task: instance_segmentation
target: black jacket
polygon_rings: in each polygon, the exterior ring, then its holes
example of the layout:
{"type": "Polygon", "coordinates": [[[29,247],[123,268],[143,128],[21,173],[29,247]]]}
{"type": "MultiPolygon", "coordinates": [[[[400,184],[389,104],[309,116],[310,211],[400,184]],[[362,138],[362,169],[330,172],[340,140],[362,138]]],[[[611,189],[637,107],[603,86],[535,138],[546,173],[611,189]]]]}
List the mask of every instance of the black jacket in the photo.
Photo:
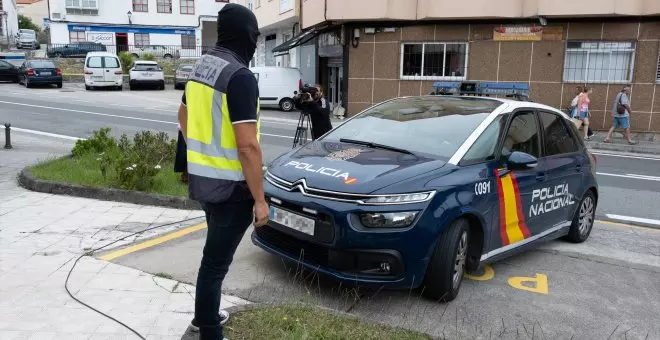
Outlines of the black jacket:
{"type": "Polygon", "coordinates": [[[328,102],[325,98],[322,98],[317,101],[305,102],[300,100],[296,101],[296,107],[302,111],[307,113],[310,115],[310,119],[312,126],[312,140],[315,140],[332,129],[332,126],[330,118],[330,110],[328,102]]]}

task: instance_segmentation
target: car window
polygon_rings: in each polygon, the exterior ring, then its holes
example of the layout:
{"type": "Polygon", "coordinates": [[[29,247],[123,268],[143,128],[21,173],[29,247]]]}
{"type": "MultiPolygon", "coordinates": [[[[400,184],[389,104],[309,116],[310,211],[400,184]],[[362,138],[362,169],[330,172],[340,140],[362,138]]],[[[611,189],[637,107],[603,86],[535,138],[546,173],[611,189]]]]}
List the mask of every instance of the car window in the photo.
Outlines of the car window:
{"type": "Polygon", "coordinates": [[[537,121],[534,112],[522,112],[516,114],[511,123],[503,142],[501,157],[506,158],[514,151],[524,152],[536,157],[540,157],[540,144],[537,121]]]}
{"type": "Polygon", "coordinates": [[[29,67],[36,68],[57,68],[55,64],[53,62],[49,61],[30,61],[29,63],[29,67]]]}
{"type": "Polygon", "coordinates": [[[548,156],[571,153],[579,151],[579,145],[575,143],[575,140],[568,128],[564,119],[555,114],[544,112],[540,112],[540,116],[544,132],[544,137],[545,155],[548,156]]]}
{"type": "Polygon", "coordinates": [[[87,66],[89,68],[102,68],[102,58],[100,57],[91,57],[88,59],[87,66]]]}
{"type": "Polygon", "coordinates": [[[134,68],[137,71],[159,71],[160,69],[161,68],[157,65],[145,64],[136,64],[134,68]]]}
{"type": "Polygon", "coordinates": [[[11,65],[9,63],[2,61],[0,61],[0,69],[7,69],[11,68],[11,65]]]}
{"type": "Polygon", "coordinates": [[[181,70],[184,71],[188,72],[192,71],[193,67],[191,66],[185,66],[181,67],[181,70]]]}
{"type": "Polygon", "coordinates": [[[422,97],[399,98],[385,102],[370,108],[330,132],[322,139],[338,141],[342,139],[348,139],[385,145],[440,159],[449,159],[483,120],[503,103],[490,99],[463,97],[428,96],[422,97]]]}
{"type": "Polygon", "coordinates": [[[497,142],[504,127],[506,121],[502,116],[498,116],[482,133],[475,141],[463,158],[460,163],[460,165],[467,165],[480,163],[496,159],[495,158],[497,142]]]}
{"type": "Polygon", "coordinates": [[[119,62],[117,58],[113,57],[104,57],[105,65],[106,68],[119,68],[119,62]]]}

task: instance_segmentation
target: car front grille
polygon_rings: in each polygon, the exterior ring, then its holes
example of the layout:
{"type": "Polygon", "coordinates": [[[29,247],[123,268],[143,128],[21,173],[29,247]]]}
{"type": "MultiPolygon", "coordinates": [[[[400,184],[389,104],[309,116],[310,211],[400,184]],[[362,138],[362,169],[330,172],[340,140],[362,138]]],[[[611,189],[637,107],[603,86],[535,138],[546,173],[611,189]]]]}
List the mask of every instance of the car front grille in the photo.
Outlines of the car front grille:
{"type": "Polygon", "coordinates": [[[328,264],[328,248],[318,244],[296,238],[276,230],[266,225],[261,227],[255,228],[255,232],[258,238],[269,246],[273,247],[291,257],[310,264],[326,267],[328,264]]]}

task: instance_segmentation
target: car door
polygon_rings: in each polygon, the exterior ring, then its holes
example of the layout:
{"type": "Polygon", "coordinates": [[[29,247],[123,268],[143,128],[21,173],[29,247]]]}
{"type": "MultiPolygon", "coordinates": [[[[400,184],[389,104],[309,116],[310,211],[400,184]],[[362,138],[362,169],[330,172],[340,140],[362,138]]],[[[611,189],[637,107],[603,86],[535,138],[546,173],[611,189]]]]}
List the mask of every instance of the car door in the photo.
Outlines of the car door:
{"type": "Polygon", "coordinates": [[[557,228],[570,222],[578,202],[581,197],[580,184],[584,172],[583,166],[586,162],[586,155],[581,152],[581,143],[577,138],[574,129],[570,129],[567,120],[556,113],[539,110],[539,117],[542,130],[543,156],[539,160],[538,166],[546,175],[546,181],[543,187],[536,189],[533,195],[531,212],[542,221],[545,229],[557,228]]]}
{"type": "Polygon", "coordinates": [[[105,71],[103,65],[103,56],[90,56],[87,61],[85,72],[86,77],[89,76],[91,81],[100,82],[105,80],[105,71]]]}
{"type": "Polygon", "coordinates": [[[3,81],[14,81],[16,76],[16,68],[11,64],[7,62],[6,61],[0,60],[0,80],[3,81]]]}
{"type": "Polygon", "coordinates": [[[521,152],[537,158],[541,156],[541,140],[536,112],[532,109],[519,109],[512,113],[505,132],[498,142],[498,152],[495,161],[492,166],[496,183],[496,190],[498,198],[497,218],[491,223],[489,249],[492,256],[525,243],[530,238],[540,234],[544,231],[538,220],[529,214],[529,209],[534,190],[542,186],[546,175],[536,166],[532,165],[526,168],[514,169],[508,165],[509,157],[515,152],[521,152]]]}
{"type": "Polygon", "coordinates": [[[109,82],[114,82],[118,80],[118,78],[122,77],[120,64],[118,58],[111,56],[103,56],[104,77],[104,81],[109,82]],[[115,73],[115,72],[119,71],[119,74],[115,73]]]}

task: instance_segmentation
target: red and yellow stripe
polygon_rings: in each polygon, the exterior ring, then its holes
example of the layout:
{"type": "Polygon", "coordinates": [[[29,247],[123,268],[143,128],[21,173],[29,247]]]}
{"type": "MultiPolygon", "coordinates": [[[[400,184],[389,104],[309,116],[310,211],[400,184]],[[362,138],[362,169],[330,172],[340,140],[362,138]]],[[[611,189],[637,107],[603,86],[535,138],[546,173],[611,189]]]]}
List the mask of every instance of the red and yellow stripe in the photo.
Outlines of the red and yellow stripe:
{"type": "Polygon", "coordinates": [[[526,225],[522,207],[518,185],[514,174],[511,172],[501,177],[499,175],[499,170],[495,170],[498,185],[500,214],[500,232],[503,246],[509,245],[523,240],[530,237],[530,232],[526,225]]]}

